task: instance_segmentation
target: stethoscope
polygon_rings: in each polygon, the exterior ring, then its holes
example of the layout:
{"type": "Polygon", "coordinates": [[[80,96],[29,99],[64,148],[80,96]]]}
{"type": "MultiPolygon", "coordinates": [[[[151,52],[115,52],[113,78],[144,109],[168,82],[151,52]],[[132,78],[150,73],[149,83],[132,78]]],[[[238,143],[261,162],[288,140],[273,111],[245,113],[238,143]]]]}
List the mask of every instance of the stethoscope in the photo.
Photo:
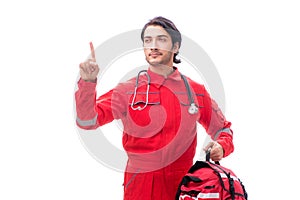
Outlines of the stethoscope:
{"type": "MultiPolygon", "coordinates": [[[[148,73],[147,74],[147,70],[141,70],[138,74],[136,78],[135,88],[134,91],[134,95],[131,104],[131,108],[134,110],[143,110],[148,105],[149,101],[149,92],[151,79],[148,73]],[[134,107],[134,102],[136,98],[138,86],[139,86],[139,78],[141,73],[145,73],[145,74],[147,77],[147,82],[146,97],[146,101],[144,106],[143,107],[139,106],[138,107],[134,107]]],[[[190,106],[189,105],[188,111],[190,114],[194,114],[198,113],[198,108],[195,103],[191,90],[190,86],[185,76],[181,74],[181,78],[183,79],[188,95],[189,102],[190,106]]]]}

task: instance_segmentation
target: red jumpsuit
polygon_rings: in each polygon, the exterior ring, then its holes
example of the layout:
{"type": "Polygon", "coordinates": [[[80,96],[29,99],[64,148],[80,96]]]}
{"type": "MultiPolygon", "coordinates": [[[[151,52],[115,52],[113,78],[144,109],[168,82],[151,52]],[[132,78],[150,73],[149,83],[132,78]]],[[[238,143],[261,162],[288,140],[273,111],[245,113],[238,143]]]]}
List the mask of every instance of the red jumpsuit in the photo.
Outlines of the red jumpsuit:
{"type": "Polygon", "coordinates": [[[174,200],[178,186],[182,178],[190,167],[192,166],[196,148],[196,123],[199,122],[210,136],[222,146],[224,150],[224,156],[229,155],[233,150],[231,123],[227,121],[215,102],[210,97],[204,86],[193,81],[187,77],[194,99],[200,111],[196,114],[191,114],[187,112],[190,105],[186,87],[177,68],[173,68],[176,70],[171,75],[166,78],[148,70],[151,81],[147,99],[147,77],[145,74],[140,76],[138,81],[139,86],[135,97],[134,90],[136,83],[136,78],[133,78],[124,83],[120,83],[113,89],[100,97],[96,98],[96,83],[86,82],[79,79],[78,88],[75,95],[77,114],[77,124],[80,128],[87,129],[93,129],[110,122],[115,119],[121,119],[124,127],[122,140],[124,148],[128,156],[128,160],[126,170],[124,176],[124,200],[174,200]],[[134,110],[139,106],[145,108],[141,110],[134,110]],[[133,110],[131,104],[134,98],[133,110]]]}

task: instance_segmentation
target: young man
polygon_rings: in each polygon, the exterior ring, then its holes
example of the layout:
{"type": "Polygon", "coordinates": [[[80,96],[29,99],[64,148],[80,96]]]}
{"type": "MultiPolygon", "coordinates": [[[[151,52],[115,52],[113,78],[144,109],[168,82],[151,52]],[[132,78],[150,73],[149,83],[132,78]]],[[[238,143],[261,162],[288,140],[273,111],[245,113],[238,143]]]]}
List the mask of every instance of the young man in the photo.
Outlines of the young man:
{"type": "Polygon", "coordinates": [[[84,129],[93,129],[117,119],[121,119],[123,124],[123,146],[128,156],[128,160],[124,178],[124,200],[173,200],[182,177],[192,165],[196,147],[196,122],[201,124],[214,141],[208,144],[205,150],[211,148],[211,160],[218,161],[229,154],[234,150],[232,139],[231,123],[227,121],[215,102],[211,98],[204,86],[182,75],[174,65],[181,62],[176,57],[179,51],[181,43],[181,34],[171,21],[162,17],[156,17],[148,22],[142,30],[141,37],[143,42],[145,57],[150,67],[136,77],[118,85],[107,93],[97,98],[95,90],[99,68],[96,62],[94,50],[92,53],[92,58],[80,64],[80,74],[81,78],[78,83],[78,90],[75,95],[77,112],[77,125],[84,129]]]}

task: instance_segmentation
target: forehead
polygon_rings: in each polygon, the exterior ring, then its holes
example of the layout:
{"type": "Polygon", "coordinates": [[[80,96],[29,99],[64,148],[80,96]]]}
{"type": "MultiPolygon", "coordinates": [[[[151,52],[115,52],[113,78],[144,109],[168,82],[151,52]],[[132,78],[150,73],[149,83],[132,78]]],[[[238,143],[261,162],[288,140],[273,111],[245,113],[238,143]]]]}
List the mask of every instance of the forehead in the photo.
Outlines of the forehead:
{"type": "Polygon", "coordinates": [[[152,25],[148,26],[145,30],[144,35],[144,37],[155,37],[164,35],[170,37],[170,36],[166,30],[162,27],[158,25],[152,25]]]}

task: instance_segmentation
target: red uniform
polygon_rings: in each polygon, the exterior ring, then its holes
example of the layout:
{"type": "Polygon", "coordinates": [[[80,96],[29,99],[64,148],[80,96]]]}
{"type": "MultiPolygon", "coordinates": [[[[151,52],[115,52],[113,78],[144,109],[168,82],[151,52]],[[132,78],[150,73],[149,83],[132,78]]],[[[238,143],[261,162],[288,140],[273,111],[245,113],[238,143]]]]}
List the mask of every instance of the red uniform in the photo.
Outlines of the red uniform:
{"type": "Polygon", "coordinates": [[[139,86],[135,96],[136,77],[124,83],[120,83],[113,89],[100,97],[96,98],[96,83],[86,82],[79,79],[78,86],[78,90],[75,95],[77,112],[77,124],[80,128],[87,129],[93,129],[110,122],[115,119],[121,119],[124,127],[123,134],[123,146],[127,153],[128,157],[128,161],[124,178],[124,200],[174,200],[179,183],[189,168],[192,166],[196,148],[196,123],[198,122],[203,126],[207,133],[223,147],[225,156],[229,155],[233,150],[231,123],[226,120],[218,106],[210,97],[204,86],[195,82],[188,78],[188,80],[196,104],[199,108],[199,112],[195,114],[190,114],[188,110],[190,103],[185,85],[178,70],[176,69],[171,75],[166,78],[148,70],[151,81],[148,93],[147,90],[147,75],[141,75],[138,80],[139,86]],[[145,109],[138,110],[138,106],[145,109]]]}

